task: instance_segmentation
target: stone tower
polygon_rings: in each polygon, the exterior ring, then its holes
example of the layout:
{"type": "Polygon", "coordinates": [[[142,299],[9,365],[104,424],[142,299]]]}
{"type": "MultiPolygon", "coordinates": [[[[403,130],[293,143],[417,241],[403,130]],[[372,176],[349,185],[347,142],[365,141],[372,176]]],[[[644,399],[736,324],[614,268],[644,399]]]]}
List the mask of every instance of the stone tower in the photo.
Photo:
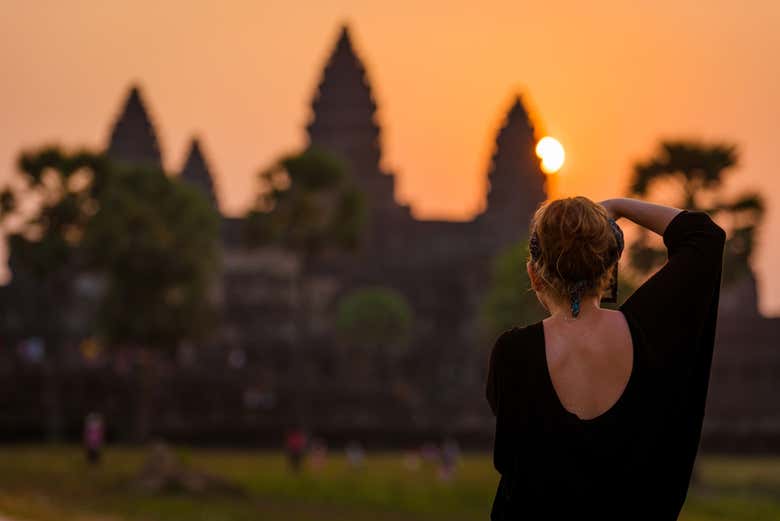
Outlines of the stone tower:
{"type": "Polygon", "coordinates": [[[382,237],[389,235],[389,231],[397,230],[405,221],[410,220],[408,207],[397,204],[394,197],[395,189],[394,176],[387,174],[380,169],[381,152],[380,141],[380,128],[375,118],[377,108],[363,63],[357,55],[352,44],[348,27],[343,26],[335,48],[329,58],[312,104],[313,115],[307,129],[310,144],[325,148],[345,160],[355,181],[364,194],[368,209],[370,239],[383,241],[382,237]]]}
{"type": "Polygon", "coordinates": [[[180,174],[180,178],[184,181],[196,187],[206,195],[211,204],[215,209],[219,210],[218,200],[216,195],[214,182],[208,165],[204,158],[198,138],[193,138],[190,147],[184,166],[180,174]]]}
{"type": "Polygon", "coordinates": [[[536,209],[546,198],[545,176],[540,167],[540,162],[535,153],[536,139],[533,124],[519,95],[514,101],[497,136],[495,148],[487,177],[488,185],[486,210],[477,218],[484,224],[483,233],[495,238],[498,247],[526,236],[532,215],[536,209]]]}
{"type": "Polygon", "coordinates": [[[115,160],[163,169],[161,153],[159,143],[154,126],[148,114],[138,86],[133,85],[130,90],[122,110],[112,128],[107,152],[108,156],[115,160]]]}

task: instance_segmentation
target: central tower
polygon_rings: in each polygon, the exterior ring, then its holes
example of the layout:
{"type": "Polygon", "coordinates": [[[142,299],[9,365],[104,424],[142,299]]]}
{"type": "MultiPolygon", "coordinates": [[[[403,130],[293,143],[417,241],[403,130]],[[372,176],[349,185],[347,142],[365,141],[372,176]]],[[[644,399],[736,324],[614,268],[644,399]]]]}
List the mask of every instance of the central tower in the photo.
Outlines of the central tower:
{"type": "Polygon", "coordinates": [[[513,101],[496,138],[496,142],[487,177],[487,204],[484,212],[476,218],[483,225],[483,233],[498,248],[527,237],[530,221],[535,211],[541,203],[545,201],[547,189],[545,176],[540,167],[540,161],[535,153],[536,139],[534,126],[522,99],[518,96],[513,101]]]}
{"type": "Polygon", "coordinates": [[[359,188],[366,198],[369,222],[369,242],[384,242],[388,235],[410,219],[408,207],[397,204],[395,200],[395,177],[384,172],[380,168],[381,153],[380,128],[375,118],[377,108],[363,63],[355,52],[347,25],[343,26],[335,47],[328,60],[312,103],[313,116],[306,129],[310,145],[322,147],[340,157],[347,165],[359,188]]]}

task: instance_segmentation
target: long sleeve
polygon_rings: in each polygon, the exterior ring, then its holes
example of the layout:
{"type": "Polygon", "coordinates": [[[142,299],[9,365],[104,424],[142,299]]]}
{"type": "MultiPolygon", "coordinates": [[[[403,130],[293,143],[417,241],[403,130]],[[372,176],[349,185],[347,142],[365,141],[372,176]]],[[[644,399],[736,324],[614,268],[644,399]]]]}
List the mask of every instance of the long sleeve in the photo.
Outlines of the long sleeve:
{"type": "Polygon", "coordinates": [[[496,367],[498,356],[497,352],[499,349],[503,335],[496,342],[491,350],[488,365],[488,371],[486,385],[486,398],[494,415],[497,415],[498,408],[499,390],[497,369],[496,367]]]}
{"type": "Polygon", "coordinates": [[[684,211],[673,218],[662,235],[668,250],[668,262],[625,302],[622,309],[637,320],[648,343],[648,354],[658,372],[652,382],[656,404],[660,402],[663,415],[656,423],[658,445],[664,449],[655,456],[658,467],[677,494],[670,503],[678,513],[684,501],[700,440],[713,355],[725,240],[725,232],[704,212],[684,211]]]}
{"type": "Polygon", "coordinates": [[[630,296],[620,309],[635,317],[653,347],[655,353],[664,363],[673,364],[694,354],[690,351],[703,347],[701,335],[710,336],[702,329],[712,314],[713,301],[716,306],[719,294],[725,239],[725,232],[705,212],[684,210],[672,219],[663,234],[663,240],[668,252],[668,259],[665,265],[630,296]]]}

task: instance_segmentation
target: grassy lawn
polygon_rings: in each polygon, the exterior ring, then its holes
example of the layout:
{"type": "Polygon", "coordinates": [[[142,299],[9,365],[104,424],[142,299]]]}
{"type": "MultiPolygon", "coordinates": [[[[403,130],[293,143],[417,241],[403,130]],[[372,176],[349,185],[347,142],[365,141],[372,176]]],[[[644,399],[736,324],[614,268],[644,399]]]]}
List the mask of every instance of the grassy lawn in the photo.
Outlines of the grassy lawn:
{"type": "MultiPolygon", "coordinates": [[[[156,521],[331,520],[411,521],[422,520],[487,520],[497,479],[487,454],[470,454],[463,458],[456,479],[450,482],[439,481],[435,467],[423,465],[417,472],[405,468],[401,454],[394,453],[370,455],[363,470],[350,469],[341,454],[331,456],[323,468],[295,476],[289,472],[280,453],[245,451],[182,449],[176,451],[185,462],[195,468],[219,475],[242,487],[246,493],[239,497],[214,494],[195,496],[178,494],[154,495],[142,492],[133,487],[133,478],[143,463],[146,452],[139,449],[112,448],[107,453],[103,464],[93,468],[86,464],[79,449],[74,447],[29,446],[0,448],[0,514],[17,517],[22,521],[113,521],[136,520],[156,521]]],[[[780,458],[739,458],[705,457],[700,460],[698,485],[692,489],[681,521],[756,521],[780,519],[780,458]]]]}

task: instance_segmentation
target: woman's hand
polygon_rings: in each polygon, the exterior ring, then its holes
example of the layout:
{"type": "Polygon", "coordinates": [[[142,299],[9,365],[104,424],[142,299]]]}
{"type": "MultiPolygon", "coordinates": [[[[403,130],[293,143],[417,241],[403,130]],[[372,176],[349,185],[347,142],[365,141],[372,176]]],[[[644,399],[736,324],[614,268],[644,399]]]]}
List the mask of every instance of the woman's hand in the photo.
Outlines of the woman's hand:
{"type": "Polygon", "coordinates": [[[614,198],[601,201],[600,203],[606,210],[609,217],[615,220],[623,216],[618,208],[621,198],[614,198]]]}

